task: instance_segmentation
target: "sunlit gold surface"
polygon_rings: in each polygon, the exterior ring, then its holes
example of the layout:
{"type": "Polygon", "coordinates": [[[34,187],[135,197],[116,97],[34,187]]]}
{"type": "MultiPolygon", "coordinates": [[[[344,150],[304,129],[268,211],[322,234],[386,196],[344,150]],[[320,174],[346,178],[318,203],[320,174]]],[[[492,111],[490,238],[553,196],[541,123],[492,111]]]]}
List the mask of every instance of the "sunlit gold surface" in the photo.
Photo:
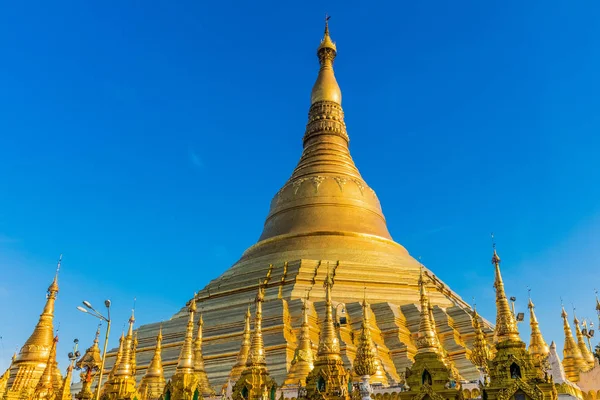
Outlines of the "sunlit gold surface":
{"type": "Polygon", "coordinates": [[[204,360],[202,350],[203,324],[203,319],[201,313],[198,320],[198,328],[196,337],[194,341],[194,372],[198,379],[198,384],[201,389],[201,394],[204,396],[211,396],[215,394],[215,391],[211,388],[205,368],[204,360]]]}
{"type": "Polygon", "coordinates": [[[55,400],[56,397],[61,388],[62,381],[57,378],[55,370],[57,368],[56,355],[56,344],[58,341],[58,337],[55,337],[52,344],[44,370],[34,390],[31,400],[55,400]]]}
{"type": "Polygon", "coordinates": [[[488,362],[489,370],[489,382],[483,389],[484,398],[491,400],[506,400],[513,399],[516,393],[520,391],[532,400],[558,400],[558,394],[551,379],[544,369],[539,359],[529,353],[524,342],[520,338],[515,317],[508,304],[500,269],[500,259],[494,247],[492,262],[495,268],[495,279],[497,323],[496,327],[497,339],[495,346],[495,356],[488,362]]]}
{"type": "Polygon", "coordinates": [[[289,371],[284,382],[284,385],[296,385],[305,386],[307,376],[314,367],[314,355],[313,348],[310,336],[310,328],[308,315],[309,311],[308,300],[303,301],[302,314],[302,322],[298,344],[295,350],[289,371]]]}
{"type": "Polygon", "coordinates": [[[484,374],[489,374],[488,362],[491,358],[491,354],[488,341],[480,323],[480,317],[475,309],[473,312],[473,327],[475,331],[475,336],[471,350],[470,359],[477,367],[481,369],[484,374]]]}
{"type": "Polygon", "coordinates": [[[594,367],[595,359],[593,355],[587,346],[583,335],[580,326],[579,320],[574,313],[574,319],[573,321],[575,329],[575,335],[577,339],[577,345],[580,350],[582,357],[587,364],[586,371],[594,367]]]}
{"type": "Polygon", "coordinates": [[[334,400],[349,399],[348,383],[351,378],[345,369],[343,361],[340,352],[340,343],[334,325],[332,307],[332,297],[331,293],[334,282],[331,273],[328,271],[324,281],[325,295],[325,317],[322,323],[317,355],[313,370],[308,375],[306,379],[306,398],[313,400],[321,399],[334,400]]]}
{"type": "Polygon", "coordinates": [[[561,316],[563,319],[563,327],[565,336],[565,340],[563,348],[563,364],[566,376],[571,381],[575,383],[579,381],[579,372],[583,370],[587,370],[588,368],[587,364],[583,357],[579,348],[573,337],[573,336],[568,319],[568,315],[563,306],[561,316]]]}
{"type": "Polygon", "coordinates": [[[264,287],[259,285],[258,292],[255,301],[255,311],[254,330],[252,334],[251,345],[248,356],[246,365],[239,378],[233,387],[232,400],[255,400],[273,398],[272,394],[278,388],[275,382],[270,376],[267,367],[262,331],[262,305],[264,301],[264,287]]]}
{"type": "Polygon", "coordinates": [[[142,398],[141,400],[158,400],[163,394],[166,382],[163,369],[161,353],[162,353],[162,327],[160,327],[156,340],[156,346],[154,351],[154,355],[139,386],[139,392],[142,398]]]}
{"type": "MultiPolygon", "coordinates": [[[[43,373],[47,366],[47,361],[51,355],[51,350],[54,346],[54,340],[53,323],[55,302],[59,291],[58,280],[58,271],[60,267],[60,261],[59,261],[56,274],[47,292],[46,303],[32,334],[27,340],[11,364],[9,376],[6,385],[6,391],[3,398],[5,400],[29,400],[31,397],[43,373]]],[[[55,376],[55,380],[62,380],[59,369],[51,370],[55,376]]]]}
{"type": "Polygon", "coordinates": [[[132,400],[140,397],[137,391],[137,384],[134,373],[134,362],[132,361],[134,354],[134,338],[133,327],[135,320],[133,311],[129,321],[128,330],[124,340],[121,341],[122,351],[121,359],[114,372],[104,384],[102,394],[102,400],[132,400]]]}
{"type": "Polygon", "coordinates": [[[175,373],[165,387],[165,397],[173,399],[186,400],[193,400],[196,391],[201,392],[198,388],[198,378],[194,371],[193,335],[194,325],[194,315],[197,309],[195,301],[190,301],[187,308],[188,316],[187,327],[183,344],[181,348],[175,373]]]}
{"type": "Polygon", "coordinates": [[[528,349],[529,353],[541,360],[545,359],[549,353],[549,348],[543,337],[539,327],[539,324],[536,317],[534,309],[535,307],[531,299],[529,299],[528,307],[530,311],[530,323],[531,333],[529,345],[528,349]]]}
{"type": "MultiPolygon", "coordinates": [[[[263,317],[263,333],[269,373],[281,385],[287,377],[297,347],[302,319],[302,300],[308,291],[316,318],[309,318],[309,327],[315,343],[323,319],[325,292],[321,285],[329,268],[336,283],[331,296],[335,307],[349,309],[348,325],[340,328],[337,334],[344,367],[351,370],[356,351],[355,336],[359,334],[364,287],[371,307],[371,331],[385,375],[397,382],[407,366],[412,365],[416,351],[415,343],[419,322],[419,296],[418,279],[421,266],[402,246],[391,239],[378,198],[360,174],[350,154],[348,137],[341,102],[329,88],[339,88],[333,79],[325,79],[321,69],[315,87],[329,97],[312,98],[304,137],[302,155],[290,178],[274,196],[259,241],[245,251],[239,261],[194,296],[204,313],[203,355],[209,380],[216,388],[225,385],[234,365],[239,364],[238,353],[244,337],[244,311],[260,280],[266,284],[263,317]]],[[[467,343],[473,336],[470,307],[429,271],[425,270],[428,293],[441,345],[465,379],[476,379],[480,374],[467,357],[467,343]]],[[[184,308],[164,324],[163,359],[166,379],[174,373],[186,330],[187,310],[184,308]]],[[[139,330],[138,379],[151,360],[159,323],[142,326],[139,330]]],[[[327,33],[318,51],[319,60],[323,65],[337,50],[327,33]]],[[[326,70],[328,77],[334,78],[332,63],[326,70]]],[[[107,360],[107,369],[115,361],[113,352],[107,360]]],[[[482,321],[485,331],[490,332],[489,322],[482,321]]]]}

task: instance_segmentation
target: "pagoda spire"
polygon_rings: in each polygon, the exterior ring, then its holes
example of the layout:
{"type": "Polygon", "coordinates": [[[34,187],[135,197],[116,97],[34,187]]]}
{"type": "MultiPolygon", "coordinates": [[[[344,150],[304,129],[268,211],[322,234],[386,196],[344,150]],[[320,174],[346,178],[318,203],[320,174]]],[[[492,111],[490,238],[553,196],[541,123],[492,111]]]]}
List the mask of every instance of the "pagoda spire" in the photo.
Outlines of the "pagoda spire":
{"type": "Polygon", "coordinates": [[[587,364],[587,370],[594,368],[595,360],[594,356],[586,345],[585,340],[580,327],[580,322],[576,315],[574,309],[573,313],[574,317],[575,335],[577,339],[577,345],[580,350],[582,357],[587,364]]]}
{"type": "Polygon", "coordinates": [[[549,348],[542,335],[539,326],[534,310],[535,306],[530,297],[529,299],[528,306],[530,313],[530,319],[531,335],[528,350],[530,354],[539,360],[542,360],[548,357],[549,353],[549,348]]]}
{"type": "Polygon", "coordinates": [[[334,324],[332,308],[332,296],[331,292],[334,282],[328,268],[324,282],[325,296],[325,317],[321,329],[317,356],[313,369],[307,377],[306,382],[306,390],[309,398],[321,395],[328,399],[335,399],[348,398],[347,387],[349,376],[348,378],[340,352],[340,344],[334,324]]]}
{"type": "Polygon", "coordinates": [[[133,326],[135,322],[134,312],[133,310],[128,322],[128,330],[123,346],[123,350],[121,362],[116,370],[114,375],[115,377],[124,376],[133,376],[133,367],[132,363],[133,347],[133,326]]]}
{"type": "MultiPolygon", "coordinates": [[[[56,272],[53,279],[47,290],[46,301],[42,312],[32,333],[20,350],[17,356],[11,365],[9,376],[6,385],[6,393],[7,399],[20,398],[20,396],[31,397],[46,367],[47,360],[49,359],[51,349],[54,345],[54,331],[53,324],[55,303],[59,290],[58,277],[62,260],[62,254],[57,263],[56,272]]],[[[60,377],[60,371],[56,370],[56,375],[60,377]]]]}
{"type": "Polygon", "coordinates": [[[311,99],[311,105],[323,101],[330,101],[341,105],[342,96],[340,88],[335,78],[333,67],[333,63],[337,53],[337,49],[335,43],[331,40],[328,23],[329,17],[326,17],[324,35],[317,50],[317,54],[320,64],[320,71],[312,90],[311,99]]]}
{"type": "Polygon", "coordinates": [[[247,363],[249,351],[251,346],[251,319],[250,306],[248,306],[245,316],[244,329],[242,335],[242,342],[238,354],[236,363],[229,373],[228,381],[235,383],[238,380],[247,363]]]}
{"type": "Polygon", "coordinates": [[[170,381],[165,387],[165,398],[179,399],[184,400],[191,400],[196,396],[201,396],[200,390],[198,383],[198,378],[194,370],[194,351],[193,346],[194,316],[197,309],[196,302],[196,293],[188,303],[188,322],[183,344],[180,353],[179,358],[175,372],[170,381]]]}
{"type": "Polygon", "coordinates": [[[262,304],[264,300],[264,288],[260,283],[259,285],[258,292],[256,297],[255,304],[256,309],[255,311],[254,330],[251,341],[251,345],[246,365],[248,367],[262,367],[266,368],[266,362],[263,337],[262,334],[262,304]]]}
{"type": "Polygon", "coordinates": [[[437,336],[432,325],[429,307],[429,302],[426,294],[423,276],[423,269],[421,268],[418,282],[419,286],[419,292],[420,296],[419,299],[421,307],[419,329],[417,341],[417,353],[439,352],[439,347],[437,343],[437,336]]]}
{"type": "Polygon", "coordinates": [[[118,370],[123,358],[123,354],[125,338],[125,334],[123,330],[122,333],[119,339],[119,345],[115,359],[115,362],[112,367],[108,377],[107,381],[110,381],[114,376],[116,371],[118,370]]]}
{"type": "Polygon", "coordinates": [[[47,290],[46,303],[33,332],[23,346],[17,358],[17,363],[21,360],[36,361],[44,363],[48,357],[50,348],[53,346],[53,323],[55,303],[59,291],[58,278],[62,260],[62,253],[57,263],[56,272],[53,280],[47,290]]]}
{"type": "Polygon", "coordinates": [[[193,345],[194,316],[197,309],[195,300],[193,299],[190,303],[188,307],[188,319],[187,328],[183,344],[180,353],[176,369],[176,372],[183,373],[193,373],[194,362],[193,345]]]}
{"type": "Polygon", "coordinates": [[[56,345],[58,341],[58,335],[53,340],[49,356],[47,360],[45,368],[40,379],[37,384],[31,400],[53,400],[60,390],[61,382],[56,379],[56,375],[55,368],[57,367],[56,356],[56,345]]]}
{"type": "Polygon", "coordinates": [[[194,342],[194,371],[198,378],[199,386],[203,396],[211,396],[215,394],[215,391],[211,388],[205,368],[202,350],[203,336],[203,329],[204,323],[202,314],[200,314],[197,325],[198,327],[196,338],[194,342]]]}
{"type": "Polygon", "coordinates": [[[474,307],[472,317],[472,325],[475,332],[475,336],[470,356],[470,360],[481,370],[486,374],[489,374],[489,369],[488,362],[491,358],[491,354],[487,339],[480,322],[480,317],[474,307]]]}
{"type": "Polygon", "coordinates": [[[259,282],[257,295],[255,299],[255,310],[254,331],[252,335],[251,344],[247,360],[246,366],[233,388],[232,398],[235,400],[256,400],[265,398],[270,394],[274,395],[277,386],[274,380],[270,377],[266,363],[266,358],[262,333],[262,305],[265,295],[265,289],[263,284],[259,282]]]}
{"type": "Polygon", "coordinates": [[[492,263],[495,268],[495,281],[494,285],[496,292],[496,307],[497,311],[496,326],[496,336],[498,342],[509,341],[521,342],[515,317],[511,309],[506,296],[503,282],[500,270],[500,258],[497,253],[495,243],[493,245],[493,252],[492,263]]]}
{"type": "MultiPolygon", "coordinates": [[[[333,70],[333,63],[337,53],[336,45],[331,39],[328,21],[326,20],[324,36],[317,50],[320,66],[317,78],[312,89],[308,119],[303,140],[303,153],[291,177],[280,191],[274,196],[259,242],[276,237],[284,238],[290,235],[324,232],[335,235],[348,232],[377,236],[386,239],[391,239],[380,204],[374,192],[363,179],[352,158],[349,149],[349,139],[344,119],[344,112],[341,105],[342,95],[333,70]]],[[[257,252],[261,245],[254,248],[257,252]]]]}
{"type": "Polygon", "coordinates": [[[145,374],[140,383],[139,391],[143,400],[158,400],[163,393],[166,382],[164,375],[164,371],[162,361],[162,341],[163,337],[162,332],[162,324],[161,324],[156,340],[156,344],[153,357],[147,369],[145,374]]]}
{"type": "Polygon", "coordinates": [[[302,311],[302,322],[300,330],[299,341],[294,353],[294,357],[292,361],[291,366],[284,383],[286,385],[292,385],[299,384],[303,387],[306,382],[306,378],[310,372],[314,367],[314,355],[310,338],[310,329],[308,317],[308,299],[305,298],[303,302],[302,311]]]}
{"type": "Polygon", "coordinates": [[[568,319],[568,315],[563,306],[561,316],[563,319],[563,325],[565,337],[565,341],[563,349],[563,366],[567,377],[570,381],[575,383],[579,381],[579,374],[581,370],[587,370],[587,362],[584,360],[580,350],[575,341],[572,334],[568,319]]]}

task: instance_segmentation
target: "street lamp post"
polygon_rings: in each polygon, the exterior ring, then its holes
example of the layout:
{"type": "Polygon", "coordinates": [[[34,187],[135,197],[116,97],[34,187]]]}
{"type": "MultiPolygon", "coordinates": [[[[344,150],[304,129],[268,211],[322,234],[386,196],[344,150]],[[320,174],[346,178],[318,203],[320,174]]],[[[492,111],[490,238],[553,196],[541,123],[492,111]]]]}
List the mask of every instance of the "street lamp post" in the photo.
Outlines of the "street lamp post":
{"type": "Polygon", "coordinates": [[[110,312],[110,308],[111,304],[110,300],[105,300],[104,304],[107,309],[107,316],[105,317],[92,307],[91,303],[87,301],[83,301],[84,307],[79,306],[76,308],[80,311],[88,314],[107,322],[107,326],[102,356],[98,382],[95,396],[95,400],[99,400],[100,394],[100,389],[102,381],[108,342],[111,324],[110,312]]]}

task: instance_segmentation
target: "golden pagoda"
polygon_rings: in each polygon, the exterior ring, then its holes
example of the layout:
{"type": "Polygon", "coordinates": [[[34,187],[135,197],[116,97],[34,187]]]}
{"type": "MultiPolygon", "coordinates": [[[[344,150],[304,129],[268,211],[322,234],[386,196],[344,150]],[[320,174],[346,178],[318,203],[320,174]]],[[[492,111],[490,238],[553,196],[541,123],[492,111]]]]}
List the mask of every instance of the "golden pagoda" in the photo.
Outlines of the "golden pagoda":
{"type": "Polygon", "coordinates": [[[441,353],[437,335],[430,316],[429,303],[425,289],[425,283],[421,272],[419,280],[420,294],[420,303],[421,307],[419,328],[417,340],[417,351],[414,364],[406,371],[406,391],[401,392],[400,397],[403,400],[421,399],[427,396],[433,400],[454,399],[460,399],[462,394],[460,383],[456,381],[454,373],[441,353]]]}
{"type": "Polygon", "coordinates": [[[308,299],[305,299],[302,308],[302,324],[300,329],[300,333],[298,345],[295,350],[289,371],[284,382],[284,385],[291,385],[306,386],[306,378],[310,372],[314,367],[314,355],[312,343],[310,336],[310,328],[308,314],[309,307],[308,303],[308,299]]]}
{"type": "Polygon", "coordinates": [[[114,376],[116,371],[118,370],[122,360],[124,348],[125,338],[125,334],[123,330],[119,340],[119,346],[116,354],[114,363],[109,373],[108,379],[106,380],[111,380],[114,376]]]}
{"type": "Polygon", "coordinates": [[[584,370],[588,370],[593,368],[595,363],[595,359],[592,353],[587,346],[583,335],[580,327],[580,323],[574,311],[574,318],[573,322],[575,327],[575,333],[577,340],[577,345],[580,350],[582,357],[587,364],[587,366],[584,370]]]}
{"type": "Polygon", "coordinates": [[[363,377],[369,376],[369,384],[380,384],[385,386],[389,386],[389,383],[374,342],[371,335],[371,327],[372,327],[370,315],[371,311],[370,306],[365,297],[362,303],[362,318],[360,332],[357,338],[357,343],[356,356],[353,363],[353,370],[357,378],[364,382],[363,377]],[[371,363],[374,369],[370,373],[371,363]]]}
{"type": "Polygon", "coordinates": [[[134,364],[132,361],[134,353],[134,348],[133,327],[135,320],[133,310],[129,322],[128,331],[124,341],[121,341],[122,349],[121,358],[119,363],[111,372],[111,377],[103,384],[102,400],[132,400],[140,397],[136,389],[136,381],[134,373],[134,364]]]}
{"type": "Polygon", "coordinates": [[[574,339],[572,333],[568,319],[568,315],[563,306],[561,316],[563,319],[563,324],[565,339],[563,350],[563,361],[562,361],[565,373],[568,379],[572,382],[577,383],[579,380],[579,376],[580,372],[588,369],[588,365],[586,361],[583,357],[580,349],[574,339]]]}
{"type": "Polygon", "coordinates": [[[555,387],[547,373],[531,354],[527,351],[525,343],[520,339],[516,318],[508,303],[500,270],[500,259],[494,246],[492,261],[495,271],[496,311],[497,309],[496,335],[497,341],[495,345],[496,353],[493,359],[488,362],[490,374],[489,382],[484,388],[482,397],[491,400],[502,400],[521,397],[542,400],[558,400],[558,394],[555,387]]]}
{"type": "Polygon", "coordinates": [[[38,382],[30,399],[33,400],[55,400],[61,388],[62,384],[61,380],[57,378],[55,370],[57,369],[56,354],[56,344],[58,341],[58,337],[56,336],[53,341],[49,356],[47,360],[46,365],[41,377],[38,382]]]}
{"type": "Polygon", "coordinates": [[[200,389],[200,393],[204,396],[211,396],[215,395],[215,391],[211,388],[205,368],[204,360],[202,352],[202,346],[203,324],[204,324],[202,314],[200,314],[198,322],[198,328],[196,337],[194,341],[194,371],[197,376],[198,380],[198,384],[200,389]]]}
{"type": "Polygon", "coordinates": [[[548,357],[549,353],[549,348],[544,339],[541,333],[537,319],[534,309],[535,307],[530,297],[528,304],[528,306],[530,313],[530,323],[531,333],[529,345],[528,350],[531,355],[538,359],[540,362],[548,357]]]}
{"type": "MultiPolygon", "coordinates": [[[[265,296],[263,320],[265,350],[268,355],[270,374],[278,384],[283,384],[291,367],[298,341],[291,323],[302,320],[302,308],[297,306],[308,292],[316,310],[320,310],[326,295],[320,284],[324,280],[328,264],[335,279],[336,294],[334,299],[336,309],[357,309],[362,300],[364,285],[373,317],[370,321],[372,332],[380,332],[375,343],[387,349],[378,355],[388,377],[399,377],[412,364],[416,349],[413,338],[418,329],[419,305],[418,281],[420,265],[403,246],[394,241],[390,235],[377,195],[362,177],[350,154],[349,137],[344,120],[341,89],[336,79],[333,65],[339,46],[332,41],[328,25],[317,51],[320,66],[311,94],[301,157],[290,178],[274,196],[258,242],[246,250],[237,262],[198,293],[193,299],[203,310],[205,333],[202,344],[206,371],[213,386],[222,387],[234,379],[240,369],[239,352],[244,328],[244,314],[249,296],[256,292],[258,279],[265,284],[265,296]]],[[[448,357],[466,380],[477,379],[480,371],[469,361],[465,339],[474,336],[469,305],[433,274],[427,273],[430,278],[428,285],[430,304],[435,311],[442,348],[451,348],[448,357]]],[[[350,328],[341,327],[340,346],[345,370],[351,369],[356,346],[350,328]]],[[[187,310],[185,306],[163,325],[173,334],[172,339],[182,341],[186,333],[187,310]]],[[[140,343],[151,343],[158,332],[158,323],[139,328],[140,343]]],[[[176,355],[166,351],[163,357],[167,379],[175,372],[176,355]]],[[[138,361],[152,359],[152,345],[138,349],[138,361]]],[[[309,318],[310,332],[319,332],[318,318],[309,318]]],[[[482,320],[485,329],[489,329],[489,323],[482,320]]]]}
{"type": "Polygon", "coordinates": [[[245,315],[244,329],[242,335],[242,342],[237,356],[237,360],[235,364],[231,370],[228,377],[228,382],[235,384],[239,378],[246,365],[251,345],[251,332],[250,323],[251,315],[249,305],[245,315]]]}
{"type": "Polygon", "coordinates": [[[161,351],[162,353],[162,327],[160,327],[156,340],[156,346],[154,351],[154,355],[140,383],[138,390],[141,396],[141,400],[159,400],[163,394],[166,382],[163,369],[161,351]]]}
{"type": "MultiPolygon", "coordinates": [[[[331,292],[334,282],[331,274],[328,272],[325,279],[324,284],[326,296],[325,299],[325,317],[321,327],[320,337],[317,355],[313,370],[308,375],[306,379],[306,389],[305,398],[312,400],[320,399],[331,400],[336,400],[349,399],[348,386],[350,378],[347,372],[340,354],[340,342],[335,329],[334,325],[332,309],[332,297],[331,292]]],[[[328,37],[328,33],[326,29],[326,38],[328,37]]]]}
{"type": "Polygon", "coordinates": [[[97,329],[93,343],[86,351],[82,357],[75,364],[77,368],[82,371],[80,375],[82,386],[81,390],[74,397],[79,400],[89,400],[93,398],[94,394],[92,390],[92,385],[93,381],[100,369],[102,360],[99,346],[100,324],[97,329]]]}
{"type": "Polygon", "coordinates": [[[197,309],[196,302],[192,300],[188,304],[188,320],[186,333],[179,357],[175,373],[167,383],[164,390],[164,398],[176,400],[197,400],[201,394],[198,388],[198,378],[194,371],[193,335],[194,325],[194,315],[197,309]]]}
{"type": "Polygon", "coordinates": [[[479,315],[474,308],[472,318],[472,324],[475,331],[475,337],[469,358],[472,363],[478,367],[485,376],[489,375],[489,371],[488,362],[492,357],[486,335],[482,328],[479,315]]]}
{"type": "Polygon", "coordinates": [[[262,305],[264,301],[264,287],[259,284],[258,292],[255,301],[255,312],[254,331],[252,335],[251,345],[246,365],[239,378],[233,387],[232,400],[275,400],[275,394],[277,389],[277,385],[268,372],[262,332],[262,305]]]}
{"type": "MultiPolygon", "coordinates": [[[[55,346],[53,327],[54,310],[56,298],[59,291],[58,278],[62,257],[58,261],[56,273],[47,293],[45,306],[34,330],[21,349],[11,365],[5,392],[0,394],[0,398],[4,400],[30,400],[42,376],[46,372],[48,360],[52,359],[51,352],[56,351],[55,346]]],[[[62,381],[62,377],[59,370],[52,368],[53,382],[62,381]]]]}

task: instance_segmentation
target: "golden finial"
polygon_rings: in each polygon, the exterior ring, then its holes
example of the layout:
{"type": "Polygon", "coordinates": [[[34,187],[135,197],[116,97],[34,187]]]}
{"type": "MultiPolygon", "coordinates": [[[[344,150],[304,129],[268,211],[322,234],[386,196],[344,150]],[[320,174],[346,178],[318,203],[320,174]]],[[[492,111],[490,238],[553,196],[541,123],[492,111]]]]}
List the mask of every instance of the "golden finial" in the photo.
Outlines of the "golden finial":
{"type": "Polygon", "coordinates": [[[51,284],[48,289],[48,296],[52,296],[54,293],[54,295],[59,291],[58,282],[58,277],[60,270],[63,255],[61,253],[60,255],[57,264],[55,275],[53,280],[51,284]]]}
{"type": "Polygon", "coordinates": [[[531,334],[528,351],[532,355],[539,360],[545,359],[549,354],[549,348],[542,335],[539,326],[534,310],[535,307],[530,294],[531,290],[532,289],[528,288],[528,293],[529,297],[528,306],[530,313],[530,322],[531,334]]]}
{"type": "Polygon", "coordinates": [[[509,340],[514,341],[520,341],[520,339],[515,316],[509,304],[505,293],[504,286],[500,270],[500,258],[497,253],[493,234],[492,233],[493,251],[492,263],[495,268],[495,281],[494,286],[496,290],[496,306],[497,310],[496,327],[496,334],[498,342],[501,342],[509,340]]]}
{"type": "Polygon", "coordinates": [[[328,21],[330,17],[326,15],[324,36],[318,48],[317,53],[321,67],[316,81],[313,87],[311,97],[311,105],[323,101],[327,101],[334,102],[341,105],[341,91],[335,77],[333,70],[333,62],[337,53],[336,45],[331,39],[329,31],[328,21]]]}
{"type": "Polygon", "coordinates": [[[356,352],[356,357],[354,363],[354,371],[359,376],[370,376],[376,373],[377,369],[376,360],[374,352],[374,347],[370,332],[370,327],[368,311],[369,306],[365,298],[363,301],[363,312],[360,335],[358,340],[358,344],[356,352]]]}

